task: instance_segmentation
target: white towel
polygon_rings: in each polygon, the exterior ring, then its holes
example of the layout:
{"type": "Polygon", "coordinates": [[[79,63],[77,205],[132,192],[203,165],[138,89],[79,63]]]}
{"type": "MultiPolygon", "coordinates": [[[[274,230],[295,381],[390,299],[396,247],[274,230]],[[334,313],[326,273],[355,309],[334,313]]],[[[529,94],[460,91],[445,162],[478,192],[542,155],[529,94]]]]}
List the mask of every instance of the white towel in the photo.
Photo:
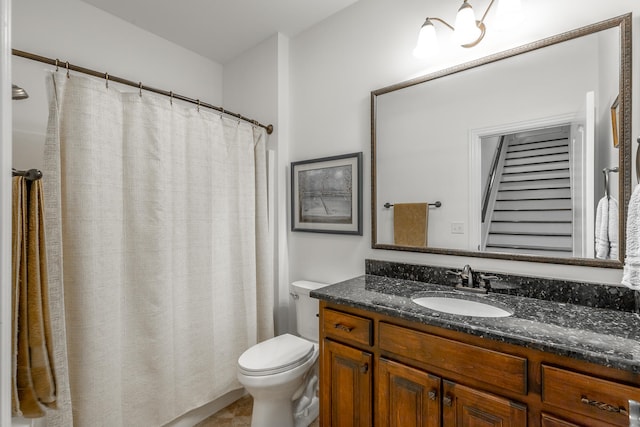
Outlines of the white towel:
{"type": "Polygon", "coordinates": [[[619,218],[618,203],[616,199],[610,198],[609,202],[608,217],[608,225],[609,247],[609,259],[618,260],[619,225],[619,218]]]}
{"type": "Polygon", "coordinates": [[[618,202],[613,198],[603,197],[598,203],[596,214],[595,235],[595,244],[596,258],[603,259],[618,259],[618,202]]]}
{"type": "Polygon", "coordinates": [[[596,258],[603,259],[607,259],[609,255],[608,221],[609,201],[608,197],[603,197],[598,203],[596,212],[595,233],[595,246],[596,258]]]}
{"type": "Polygon", "coordinates": [[[625,249],[626,253],[623,274],[622,284],[634,290],[640,290],[640,185],[637,185],[634,190],[629,203],[628,210],[628,214],[626,226],[626,245],[625,249]]]}

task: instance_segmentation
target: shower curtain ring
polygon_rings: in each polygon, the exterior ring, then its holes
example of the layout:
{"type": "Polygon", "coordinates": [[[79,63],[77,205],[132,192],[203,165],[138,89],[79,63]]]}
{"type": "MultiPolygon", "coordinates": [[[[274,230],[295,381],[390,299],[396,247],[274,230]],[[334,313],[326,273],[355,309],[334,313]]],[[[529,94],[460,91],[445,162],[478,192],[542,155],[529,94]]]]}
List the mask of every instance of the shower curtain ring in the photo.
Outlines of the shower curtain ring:
{"type": "Polygon", "coordinates": [[[199,99],[197,101],[197,111],[200,112],[200,107],[201,103],[199,99]]]}
{"type": "Polygon", "coordinates": [[[65,62],[66,66],[66,77],[69,78],[70,78],[70,77],[69,70],[70,72],[69,66],[69,62],[67,61],[65,62]]]}
{"type": "Polygon", "coordinates": [[[139,83],[139,96],[142,97],[142,85],[143,87],[141,80],[139,83]]]}
{"type": "Polygon", "coordinates": [[[170,91],[170,103],[172,107],[173,104],[173,93],[174,92],[170,91]]]}
{"type": "Polygon", "coordinates": [[[107,90],[109,87],[109,74],[105,72],[105,84],[107,90]]]}
{"type": "Polygon", "coordinates": [[[56,58],[55,61],[56,70],[54,71],[58,72],[59,68],[59,60],[60,59],[56,58]]]}

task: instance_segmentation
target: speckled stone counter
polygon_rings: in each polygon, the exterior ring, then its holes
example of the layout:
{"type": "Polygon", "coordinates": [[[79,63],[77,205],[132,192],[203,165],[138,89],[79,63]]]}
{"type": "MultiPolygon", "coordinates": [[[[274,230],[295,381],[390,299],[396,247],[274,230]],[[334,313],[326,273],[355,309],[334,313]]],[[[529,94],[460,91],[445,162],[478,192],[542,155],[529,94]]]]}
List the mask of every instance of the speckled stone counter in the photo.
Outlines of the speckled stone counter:
{"type": "Polygon", "coordinates": [[[371,311],[403,319],[440,327],[490,339],[566,356],[611,367],[640,373],[640,319],[633,313],[617,310],[597,308],[506,294],[492,293],[485,296],[478,296],[455,290],[451,287],[409,280],[367,274],[356,278],[312,291],[310,296],[326,301],[371,311]],[[454,292],[468,299],[481,298],[509,308],[513,312],[513,316],[497,318],[473,317],[448,314],[423,307],[411,301],[411,297],[430,291],[454,292]]]}
{"type": "MultiPolygon", "coordinates": [[[[634,291],[624,287],[571,281],[482,271],[476,272],[498,277],[491,281],[492,291],[494,292],[572,304],[576,304],[599,308],[606,308],[631,312],[636,309],[634,291]]],[[[455,277],[447,274],[448,268],[423,265],[366,259],[365,264],[365,273],[393,278],[411,280],[428,283],[451,284],[455,283],[455,277]]]]}

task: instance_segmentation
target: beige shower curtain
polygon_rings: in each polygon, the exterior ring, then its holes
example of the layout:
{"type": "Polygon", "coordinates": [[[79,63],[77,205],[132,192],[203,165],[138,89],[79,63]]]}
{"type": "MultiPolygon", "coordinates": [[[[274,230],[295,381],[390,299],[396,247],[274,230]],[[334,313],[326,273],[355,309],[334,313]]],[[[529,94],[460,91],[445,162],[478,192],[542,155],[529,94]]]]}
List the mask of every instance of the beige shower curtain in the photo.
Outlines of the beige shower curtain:
{"type": "Polygon", "coordinates": [[[213,112],[182,105],[148,93],[124,93],[95,79],[54,73],[49,77],[50,113],[44,172],[60,178],[45,189],[52,215],[60,219],[60,250],[56,251],[64,285],[69,373],[74,426],[160,426],[239,387],[236,377],[236,360],[247,347],[273,335],[272,253],[267,218],[265,132],[248,124],[223,118],[213,112]]]}
{"type": "Polygon", "coordinates": [[[14,333],[12,344],[12,410],[14,415],[35,418],[44,416],[46,407],[56,408],[56,390],[51,329],[49,312],[47,268],[43,216],[44,211],[42,186],[39,180],[31,182],[21,176],[13,177],[12,228],[12,327],[14,333]]]}

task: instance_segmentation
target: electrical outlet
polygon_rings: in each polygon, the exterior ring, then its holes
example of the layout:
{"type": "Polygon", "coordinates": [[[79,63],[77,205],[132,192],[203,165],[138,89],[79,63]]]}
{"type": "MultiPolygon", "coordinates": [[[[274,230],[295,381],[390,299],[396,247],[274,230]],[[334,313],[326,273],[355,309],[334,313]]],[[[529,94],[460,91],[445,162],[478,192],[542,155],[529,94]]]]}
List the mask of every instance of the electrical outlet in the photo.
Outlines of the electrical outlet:
{"type": "Polygon", "coordinates": [[[451,234],[464,234],[464,223],[462,222],[452,222],[451,225],[451,234]]]}

